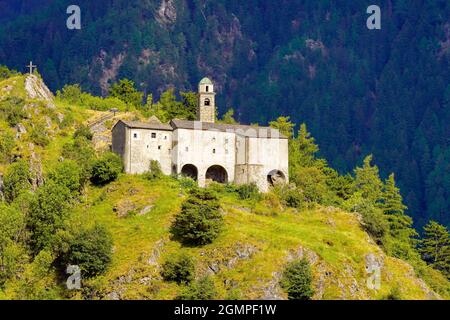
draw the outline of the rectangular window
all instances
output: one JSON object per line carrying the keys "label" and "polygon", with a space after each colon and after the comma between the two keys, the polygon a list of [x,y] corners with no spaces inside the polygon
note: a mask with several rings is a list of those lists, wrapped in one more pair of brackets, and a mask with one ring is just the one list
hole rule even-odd
{"label": "rectangular window", "polygon": [[138,134],[136,133],[134,133],[133,136],[134,139],[137,139],[138,138]]}
{"label": "rectangular window", "polygon": [[156,133],[151,133],[151,137],[154,138],[156,138]]}
{"label": "rectangular window", "polygon": [[188,152],[189,150],[189,148],[187,147],[185,147],[185,151]]}
{"label": "rectangular window", "polygon": [[214,155],[216,153],[216,149],[213,149],[212,153],[213,152]]}
{"label": "rectangular window", "polygon": [[159,145],[158,148],[158,150],[161,150],[161,147],[163,146]]}
{"label": "rectangular window", "polygon": [[225,144],[228,144],[229,140],[228,138],[225,138]]}
{"label": "rectangular window", "polygon": [[167,136],[164,136],[164,140],[167,140]]}

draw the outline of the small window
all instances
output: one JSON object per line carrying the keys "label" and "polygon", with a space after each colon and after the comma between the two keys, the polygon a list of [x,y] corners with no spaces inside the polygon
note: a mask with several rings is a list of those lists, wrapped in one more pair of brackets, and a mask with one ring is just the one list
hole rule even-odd
{"label": "small window", "polygon": [[138,138],[138,134],[136,133],[134,133],[133,136],[134,139],[137,139]]}
{"label": "small window", "polygon": [[147,150],[149,147],[149,145],[147,145]]}
{"label": "small window", "polygon": [[158,150],[161,150],[162,146],[160,144],[158,147]]}
{"label": "small window", "polygon": [[213,152],[214,155],[216,153],[216,149],[213,149],[212,153]]}
{"label": "small window", "polygon": [[189,150],[189,148],[187,147],[185,147],[185,151],[188,152]]}
{"label": "small window", "polygon": [[228,138],[225,138],[225,144],[228,144],[229,140]]}
{"label": "small window", "polygon": [[225,154],[228,154],[229,153],[228,149],[225,149]]}
{"label": "small window", "polygon": [[154,138],[156,138],[156,133],[151,133],[151,137]]}
{"label": "small window", "polygon": [[164,136],[164,140],[167,140],[167,136]]}
{"label": "small window", "polygon": [[209,86],[206,86],[206,92],[209,92]]}
{"label": "small window", "polygon": [[209,98],[205,98],[204,103],[205,106],[210,106],[210,99]]}
{"label": "small window", "polygon": [[212,141],[215,142],[216,140],[215,136],[214,138],[213,136]]}

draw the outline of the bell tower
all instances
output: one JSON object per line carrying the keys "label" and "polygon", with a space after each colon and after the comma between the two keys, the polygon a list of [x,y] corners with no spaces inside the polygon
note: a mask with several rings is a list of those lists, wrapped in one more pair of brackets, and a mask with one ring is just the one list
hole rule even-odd
{"label": "bell tower", "polygon": [[214,86],[211,80],[205,77],[199,82],[198,96],[199,102],[198,100],[197,120],[203,122],[215,123],[215,97]]}

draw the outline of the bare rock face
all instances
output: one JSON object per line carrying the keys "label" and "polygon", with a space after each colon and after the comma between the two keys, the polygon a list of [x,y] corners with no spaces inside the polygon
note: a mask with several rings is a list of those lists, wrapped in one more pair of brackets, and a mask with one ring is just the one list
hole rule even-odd
{"label": "bare rock face", "polygon": [[16,131],[16,137],[18,140],[21,136],[23,134],[27,133],[27,131],[24,125],[20,123],[18,123],[14,128]]}
{"label": "bare rock face", "polygon": [[29,99],[37,99],[42,100],[48,102],[47,107],[54,107],[53,102],[54,96],[45,84],[41,79],[34,75],[28,75],[25,81],[25,89]]}
{"label": "bare rock face", "polygon": [[34,191],[39,187],[43,185],[44,183],[42,164],[40,157],[38,156],[33,152],[32,151],[30,162],[30,170],[32,174],[32,187]]}
{"label": "bare rock face", "polygon": [[172,24],[176,21],[177,17],[177,14],[174,2],[174,0],[162,0],[161,4],[157,12],[156,18],[159,23],[165,25]]}
{"label": "bare rock face", "polygon": [[0,201],[4,201],[4,193],[3,189],[4,191],[3,175],[1,174],[0,174]]}
{"label": "bare rock face", "polygon": [[114,206],[113,211],[116,212],[117,216],[120,217],[125,217],[136,210],[136,204],[131,201],[127,199],[123,200],[122,200]]}

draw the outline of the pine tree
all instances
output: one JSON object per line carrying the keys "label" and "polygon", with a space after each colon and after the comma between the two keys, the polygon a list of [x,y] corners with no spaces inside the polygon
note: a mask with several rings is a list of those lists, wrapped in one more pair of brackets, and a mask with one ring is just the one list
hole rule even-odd
{"label": "pine tree", "polygon": [[270,127],[274,128],[279,130],[281,134],[282,134],[288,138],[291,138],[293,134],[293,129],[295,125],[295,124],[290,121],[290,117],[286,117],[283,116],[279,117],[274,121],[269,122]]}
{"label": "pine tree", "polygon": [[378,203],[382,196],[382,192],[383,184],[379,176],[379,170],[376,165],[372,166],[371,164],[372,158],[371,154],[364,159],[363,163],[363,167],[357,167],[355,170],[355,187],[356,191],[360,191],[363,198],[370,200],[373,204]]}
{"label": "pine tree", "polygon": [[389,233],[392,238],[392,242],[388,249],[391,254],[399,258],[407,259],[417,255],[413,247],[413,238],[417,236],[417,233],[413,227],[413,219],[404,212],[408,208],[403,204],[403,200],[398,187],[396,186],[394,174],[391,174],[384,184],[381,202],[379,205],[387,219],[389,226]]}
{"label": "pine tree", "polygon": [[443,272],[446,276],[450,278],[450,237],[449,232],[446,227],[434,221],[430,221],[424,228],[424,237],[420,243],[419,251],[421,254],[423,259],[434,268]]}

